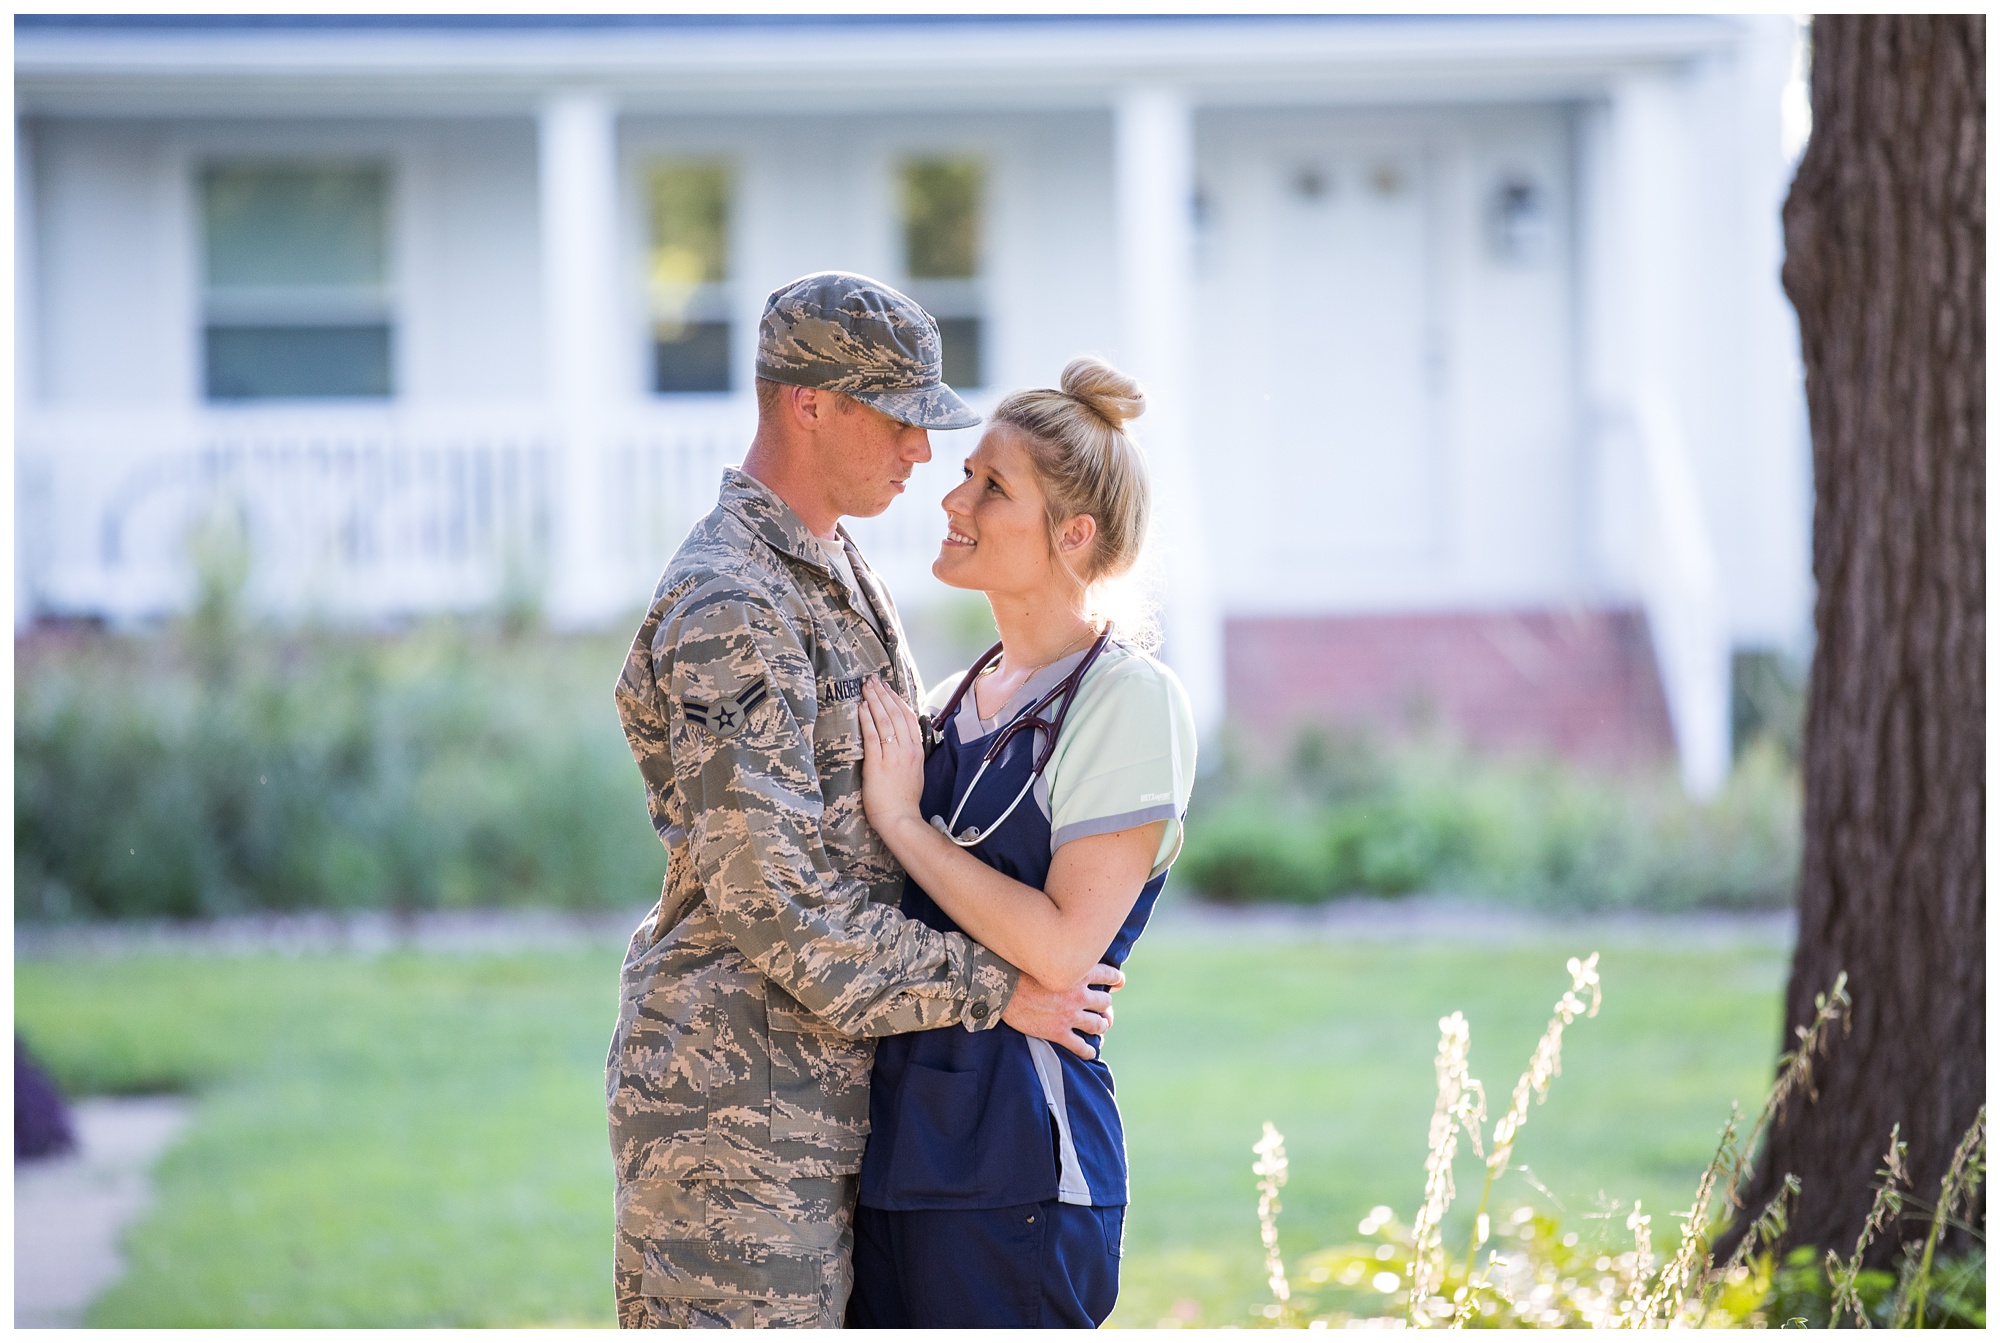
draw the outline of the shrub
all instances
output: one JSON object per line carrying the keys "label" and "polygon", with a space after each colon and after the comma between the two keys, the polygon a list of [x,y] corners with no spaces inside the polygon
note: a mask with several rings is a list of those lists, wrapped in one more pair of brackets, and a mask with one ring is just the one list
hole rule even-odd
{"label": "shrub", "polygon": [[1744,751],[1720,796],[1704,804],[1687,799],[1674,778],[1603,776],[1553,762],[1481,759],[1436,742],[1412,744],[1391,752],[1308,734],[1283,769],[1258,773],[1230,767],[1203,781],[1191,806],[1178,878],[1214,900],[1310,903],[1353,892],[1390,896],[1425,890],[1484,896],[1553,909],[1779,908],[1789,904],[1798,861],[1800,792],[1797,771],[1776,742],[1757,742]]}
{"label": "shrub", "polygon": [[398,636],[257,631],[206,600],[186,623],[145,636],[94,635],[16,646],[16,918],[197,917],[255,910],[440,907],[540,903],[577,907],[632,907],[656,893],[666,864],[609,696],[623,640],[517,639],[467,623],[440,621]]}
{"label": "shrub", "polygon": [[1192,860],[1198,886],[1211,898],[1226,902],[1311,900],[1333,880],[1329,851],[1312,831],[1311,818],[1298,807],[1285,808],[1269,799],[1247,796],[1226,799],[1202,820],[1198,841],[1192,825],[1180,862],[1184,871]]}

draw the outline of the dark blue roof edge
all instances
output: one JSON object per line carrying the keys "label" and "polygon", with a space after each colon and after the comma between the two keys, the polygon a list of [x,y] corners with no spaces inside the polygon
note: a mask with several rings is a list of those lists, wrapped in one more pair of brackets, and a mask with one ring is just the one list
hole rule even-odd
{"label": "dark blue roof edge", "polygon": [[[1071,25],[1127,22],[1168,23],[1235,22],[1347,22],[1359,19],[1410,22],[1488,20],[1517,22],[1528,15],[1422,15],[1178,13],[1164,14],[1020,14],[484,14],[15,14],[15,31],[440,30],[766,29],[825,27],[895,27],[979,25]],[[1587,17],[1545,14],[1547,18]]]}

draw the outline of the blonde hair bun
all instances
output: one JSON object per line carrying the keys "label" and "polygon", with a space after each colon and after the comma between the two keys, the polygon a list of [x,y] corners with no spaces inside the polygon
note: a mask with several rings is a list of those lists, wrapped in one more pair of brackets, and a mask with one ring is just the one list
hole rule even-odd
{"label": "blonde hair bun", "polygon": [[1145,396],[1135,380],[1096,357],[1083,356],[1072,360],[1063,370],[1060,381],[1061,390],[1081,403],[1116,431],[1143,414],[1146,406]]}
{"label": "blonde hair bun", "polygon": [[1057,545],[1057,530],[1067,519],[1088,514],[1097,528],[1090,552],[1074,573],[1086,586],[1116,579],[1132,569],[1144,544],[1150,517],[1150,485],[1144,456],[1123,426],[1144,411],[1145,399],[1136,381],[1098,358],[1086,356],[1072,360],[1062,372],[1061,389],[1026,389],[1009,394],[995,409],[988,422],[1020,431],[1043,490],[1051,548]]}

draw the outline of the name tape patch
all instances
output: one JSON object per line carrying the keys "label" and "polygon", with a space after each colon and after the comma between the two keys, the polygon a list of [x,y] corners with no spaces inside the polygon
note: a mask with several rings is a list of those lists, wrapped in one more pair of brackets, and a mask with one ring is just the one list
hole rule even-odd
{"label": "name tape patch", "polygon": [[854,677],[843,679],[826,680],[819,683],[817,690],[818,703],[822,707],[861,698],[866,677]]}

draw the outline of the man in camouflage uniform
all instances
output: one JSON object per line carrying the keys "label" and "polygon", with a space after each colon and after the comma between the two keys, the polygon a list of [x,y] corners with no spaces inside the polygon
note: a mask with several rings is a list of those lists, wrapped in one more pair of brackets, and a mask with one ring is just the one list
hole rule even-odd
{"label": "man in camouflage uniform", "polygon": [[[615,1275],[621,1326],[839,1326],[851,1280],[851,1219],[867,1126],[873,1036],[959,1024],[973,1031],[1008,1024],[1088,1055],[1072,1032],[1108,1026],[1108,996],[1080,985],[1049,990],[961,935],[939,933],[899,914],[902,871],[863,817],[858,709],[863,680],[874,675],[914,703],[921,691],[894,605],[837,520],[880,513],[929,450],[925,429],[965,427],[978,419],[941,381],[941,345],[935,323],[903,294],[858,276],[830,272],[804,277],[769,297],[758,337],[759,428],[742,470],[725,472],[719,506],[693,529],[666,570],[616,688],[617,704],[670,862],[660,903],[634,934],[622,973],[620,1014],[606,1072],[616,1187]],[[1117,972],[1101,966],[1089,979],[1115,985]]]}

